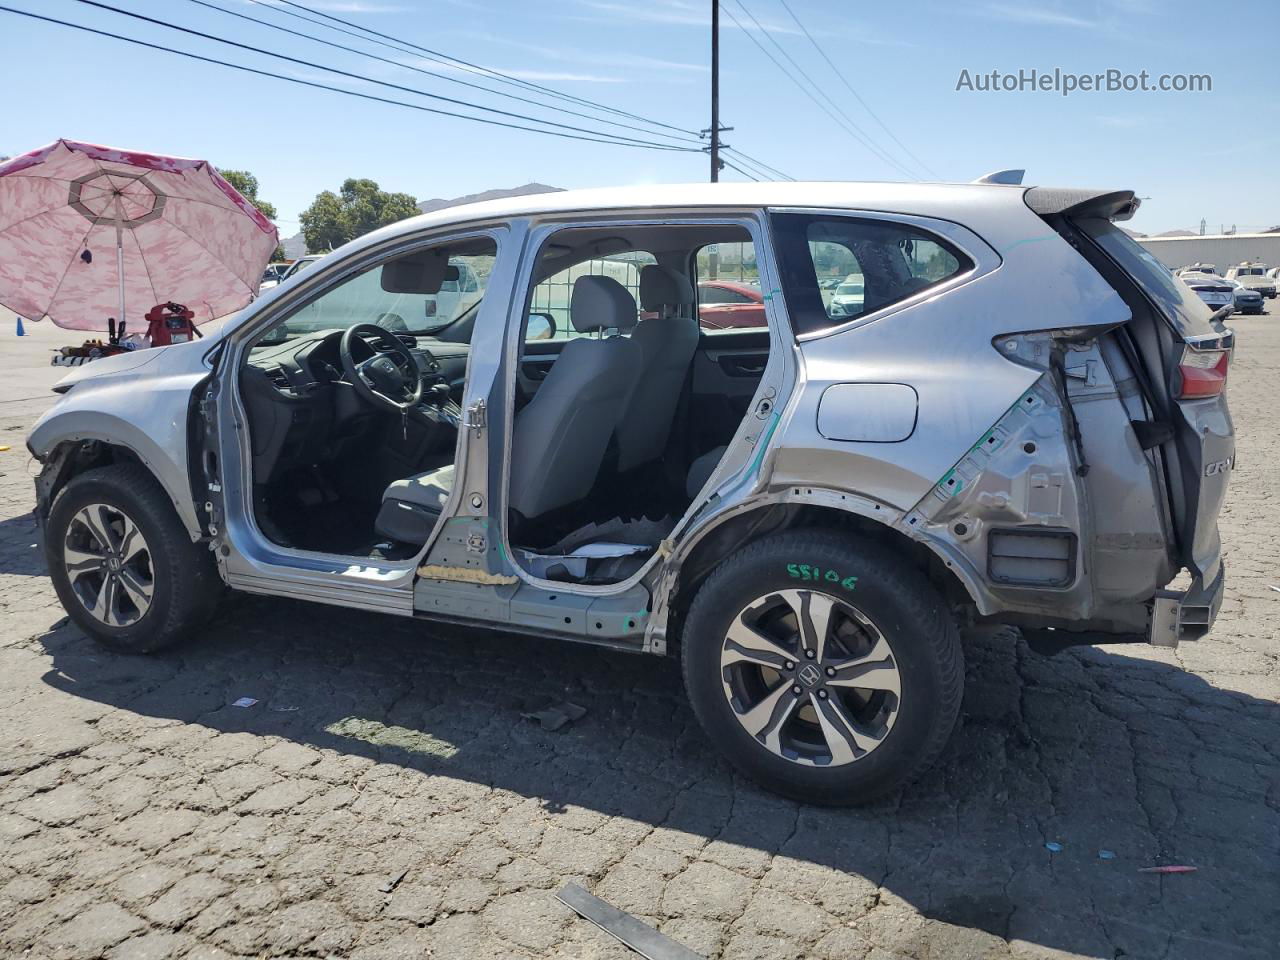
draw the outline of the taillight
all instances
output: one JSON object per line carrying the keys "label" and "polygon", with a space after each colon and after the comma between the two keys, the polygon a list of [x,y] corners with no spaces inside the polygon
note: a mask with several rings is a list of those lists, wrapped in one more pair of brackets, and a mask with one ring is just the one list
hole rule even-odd
{"label": "taillight", "polygon": [[1221,394],[1226,385],[1231,352],[1229,349],[1213,349],[1197,350],[1188,345],[1184,349],[1179,368],[1181,379],[1180,399],[1191,399],[1217,396]]}

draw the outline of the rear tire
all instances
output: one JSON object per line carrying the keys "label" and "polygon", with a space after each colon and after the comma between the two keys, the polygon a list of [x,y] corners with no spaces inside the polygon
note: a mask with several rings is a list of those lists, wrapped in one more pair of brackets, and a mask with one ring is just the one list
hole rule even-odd
{"label": "rear tire", "polygon": [[164,490],[147,470],[137,464],[118,464],[86,471],[72,479],[56,496],[44,528],[45,555],[55,590],[72,620],[86,633],[107,646],[123,652],[148,653],[173,644],[193,634],[208,620],[224,590],[215,562],[205,543],[193,543]]}
{"label": "rear tire", "polygon": [[682,633],[682,670],[690,704],[707,734],[739,770],[772,791],[803,802],[826,804],[866,803],[911,781],[938,759],[955,725],[963,694],[963,661],[957,628],[942,599],[925,577],[890,549],[851,537],[812,530],[783,533],[750,544],[727,558],[697,591]]}

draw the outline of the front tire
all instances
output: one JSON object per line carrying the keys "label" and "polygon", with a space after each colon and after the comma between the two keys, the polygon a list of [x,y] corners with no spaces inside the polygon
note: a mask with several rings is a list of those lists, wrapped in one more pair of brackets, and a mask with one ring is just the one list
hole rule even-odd
{"label": "front tire", "polygon": [[683,674],[689,699],[704,730],[738,769],[770,790],[806,803],[864,804],[911,781],[934,762],[946,744],[957,719],[963,691],[963,661],[957,628],[941,597],[922,574],[885,546],[820,531],[795,531],[759,540],[732,554],[698,590],[682,633]]}
{"label": "front tire", "polygon": [[194,633],[207,621],[223,591],[212,555],[204,544],[193,543],[163,489],[147,470],[136,464],[118,464],[86,471],[73,479],[57,494],[44,529],[45,556],[55,589],[70,618],[86,633],[107,646],[123,652],[146,653],[164,648]]}

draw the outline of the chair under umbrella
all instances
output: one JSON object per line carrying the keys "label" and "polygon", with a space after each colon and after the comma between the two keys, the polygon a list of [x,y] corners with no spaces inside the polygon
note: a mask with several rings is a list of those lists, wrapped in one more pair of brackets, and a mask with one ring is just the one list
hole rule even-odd
{"label": "chair under umbrella", "polygon": [[187,305],[199,323],[229,314],[250,303],[278,241],[277,229],[206,161],[155,155],[60,139],[52,144],[0,164],[0,305],[34,321],[47,317],[63,328],[106,331],[109,319],[126,320],[135,331],[149,307],[171,301]]}

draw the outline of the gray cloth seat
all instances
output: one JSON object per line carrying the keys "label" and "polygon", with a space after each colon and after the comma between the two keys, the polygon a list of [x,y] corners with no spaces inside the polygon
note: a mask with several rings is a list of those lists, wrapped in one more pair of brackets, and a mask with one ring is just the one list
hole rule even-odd
{"label": "gray cloth seat", "polygon": [[[584,336],[567,342],[531,401],[516,415],[512,437],[509,504],[521,515],[530,519],[585,498],[594,484],[609,441],[640,374],[640,347],[624,336],[603,336],[607,331],[630,332],[637,322],[636,301],[619,282],[604,276],[581,276],[575,282],[570,301],[570,318],[576,332],[600,334],[599,338]],[[375,526],[380,534],[408,543],[425,542],[453,487],[453,464],[390,484],[385,493]]]}
{"label": "gray cloth seat", "polygon": [[726,451],[728,446],[721,446],[711,450],[695,459],[687,472],[686,493],[692,500],[706,483]]}
{"label": "gray cloth seat", "polygon": [[653,264],[642,267],[639,286],[642,309],[656,315],[640,321],[632,337],[642,351],[641,373],[617,427],[619,457],[618,470],[623,472],[658,459],[666,449],[676,409],[699,338],[698,326],[693,318],[694,290],[687,277],[665,266]]}
{"label": "gray cloth seat", "polygon": [[452,491],[455,466],[451,463],[445,466],[391,483],[384,492],[381,506],[375,521],[375,528],[379,534],[403,543],[424,543],[445,506]]}

